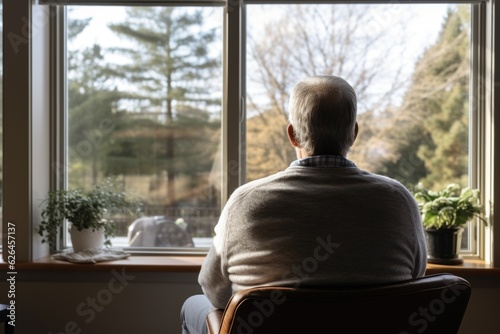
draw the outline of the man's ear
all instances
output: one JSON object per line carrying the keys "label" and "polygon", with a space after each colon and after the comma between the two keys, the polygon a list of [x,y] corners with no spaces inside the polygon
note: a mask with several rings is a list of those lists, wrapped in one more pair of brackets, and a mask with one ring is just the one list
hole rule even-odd
{"label": "man's ear", "polygon": [[300,147],[295,137],[294,130],[292,124],[289,123],[287,127],[287,134],[290,142],[292,146],[296,148],[300,148]]}

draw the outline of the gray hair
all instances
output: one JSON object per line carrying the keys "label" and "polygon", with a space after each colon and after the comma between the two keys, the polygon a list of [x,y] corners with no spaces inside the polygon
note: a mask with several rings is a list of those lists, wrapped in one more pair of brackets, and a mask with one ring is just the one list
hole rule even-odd
{"label": "gray hair", "polygon": [[340,77],[332,76],[313,76],[297,83],[292,90],[289,102],[289,122],[293,125],[295,139],[302,148],[312,155],[323,155],[328,154],[345,156],[354,142],[355,137],[354,130],[356,121],[357,107],[356,93],[349,83]]}

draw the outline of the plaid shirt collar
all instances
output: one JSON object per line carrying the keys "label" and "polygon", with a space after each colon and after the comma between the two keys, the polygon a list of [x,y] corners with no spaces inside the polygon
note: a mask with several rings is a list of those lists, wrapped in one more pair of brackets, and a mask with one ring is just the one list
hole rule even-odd
{"label": "plaid shirt collar", "polygon": [[356,165],[351,161],[341,156],[333,155],[317,155],[319,156],[314,156],[301,159],[293,161],[290,165],[290,167],[298,166],[307,167],[356,167]]}

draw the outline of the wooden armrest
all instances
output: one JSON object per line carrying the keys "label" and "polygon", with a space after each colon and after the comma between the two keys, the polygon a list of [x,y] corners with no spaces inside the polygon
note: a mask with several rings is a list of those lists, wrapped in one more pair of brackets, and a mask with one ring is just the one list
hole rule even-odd
{"label": "wooden armrest", "polygon": [[209,334],[218,334],[221,326],[222,318],[224,310],[217,309],[210,312],[207,316],[207,321],[206,319]]}

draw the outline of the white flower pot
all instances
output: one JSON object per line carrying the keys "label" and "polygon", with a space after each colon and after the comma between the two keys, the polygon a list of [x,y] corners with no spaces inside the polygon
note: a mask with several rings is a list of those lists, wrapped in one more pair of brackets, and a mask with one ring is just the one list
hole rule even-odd
{"label": "white flower pot", "polygon": [[74,252],[80,252],[86,250],[97,250],[103,248],[105,239],[104,233],[104,229],[83,229],[80,231],[75,227],[71,225],[70,231],[70,235]]}

